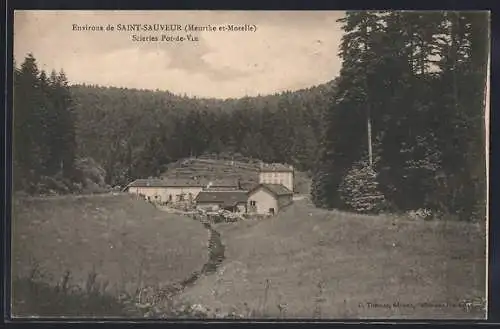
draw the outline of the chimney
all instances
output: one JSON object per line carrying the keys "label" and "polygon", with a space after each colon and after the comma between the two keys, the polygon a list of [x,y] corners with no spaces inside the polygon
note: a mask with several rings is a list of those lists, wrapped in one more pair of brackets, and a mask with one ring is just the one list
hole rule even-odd
{"label": "chimney", "polygon": [[211,181],[209,182],[208,183],[206,187],[206,189],[208,189],[212,186],[212,182]]}

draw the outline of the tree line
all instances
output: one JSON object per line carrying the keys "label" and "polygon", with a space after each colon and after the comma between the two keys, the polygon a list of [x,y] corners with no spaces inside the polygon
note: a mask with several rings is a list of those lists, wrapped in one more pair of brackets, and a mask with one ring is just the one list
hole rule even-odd
{"label": "tree line", "polygon": [[68,81],[63,71],[57,73],[53,70],[50,74],[39,70],[35,58],[30,53],[21,66],[14,68],[13,83],[13,102],[14,106],[13,125],[13,184],[14,190],[24,190],[28,192],[35,192],[36,187],[48,179],[55,178],[68,185],[77,179],[75,168],[75,157],[76,143],[74,126],[75,122],[71,93],[68,85]]}
{"label": "tree line", "polygon": [[313,199],[316,205],[322,207],[365,211],[402,210],[425,208],[444,213],[453,213],[465,220],[484,218],[486,190],[484,104],[489,40],[489,16],[483,12],[455,12],[353,11],[340,20],[344,33],[341,46],[342,66],[331,110],[326,116],[320,160],[314,174],[312,190]]}
{"label": "tree line", "polygon": [[84,85],[69,86],[64,72],[47,74],[38,70],[35,58],[29,54],[14,75],[14,189],[36,192],[44,185],[63,185],[66,190],[76,190],[93,182],[98,185],[123,186],[134,179],[160,175],[169,164],[183,158],[210,153],[235,153],[269,162],[285,162],[312,174],[311,197],[316,206],[365,212],[396,211],[425,208],[441,213],[455,214],[465,220],[484,218],[486,192],[484,107],[489,35],[488,15],[480,12],[348,11],[340,21],[344,32],[340,52],[343,63],[340,75],[332,82],[298,91],[277,93],[272,95],[225,100],[179,96],[169,92]]}
{"label": "tree line", "polygon": [[73,189],[72,183],[84,184],[89,177],[95,183],[112,186],[123,186],[135,179],[160,175],[173,162],[188,157],[194,157],[204,154],[236,154],[269,162],[280,162],[293,164],[298,170],[312,171],[318,154],[322,115],[327,109],[335,87],[332,82],[298,91],[277,93],[273,95],[224,100],[181,96],[165,91],[140,90],[90,85],[68,85],[64,73],[53,73],[47,80],[45,72],[39,71],[35,58],[30,53],[20,68],[16,68],[14,92],[16,96],[14,103],[15,112],[14,148],[17,152],[14,160],[16,189],[39,191],[41,185],[47,185],[47,179],[65,180],[64,186]]}
{"label": "tree line", "polygon": [[187,157],[194,157],[204,154],[235,153],[269,162],[280,162],[293,164],[299,170],[307,171],[312,170],[317,157],[321,126],[321,113],[326,110],[334,85],[331,83],[295,92],[285,92],[274,95],[223,100],[215,99],[198,99],[173,95],[169,93],[108,87],[78,85],[71,88],[77,114],[76,135],[80,155],[95,159],[105,168],[107,183],[123,185],[135,178],[161,175],[168,164]]}

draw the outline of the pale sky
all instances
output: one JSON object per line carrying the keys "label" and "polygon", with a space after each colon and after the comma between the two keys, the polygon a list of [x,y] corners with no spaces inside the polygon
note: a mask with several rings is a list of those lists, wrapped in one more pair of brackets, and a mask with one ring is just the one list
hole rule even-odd
{"label": "pale sky", "polygon": [[[71,83],[83,83],[132,88],[168,90],[176,94],[186,94],[190,96],[223,98],[262,95],[289,90],[301,89],[330,81],[338,75],[341,65],[338,55],[342,33],[337,19],[343,16],[343,11],[105,11],[16,11],[14,22],[14,57],[19,65],[28,52],[32,52],[38,62],[40,68],[48,71],[64,69]],[[117,31],[118,24],[180,24],[183,29],[186,24],[221,26],[228,24],[257,26],[256,32],[184,32]],[[131,40],[134,34],[138,36],[185,36],[190,34],[199,38],[197,42],[188,41],[180,42],[157,41],[143,42]],[[110,24],[115,27],[115,31],[73,31],[73,24],[106,26]]]}

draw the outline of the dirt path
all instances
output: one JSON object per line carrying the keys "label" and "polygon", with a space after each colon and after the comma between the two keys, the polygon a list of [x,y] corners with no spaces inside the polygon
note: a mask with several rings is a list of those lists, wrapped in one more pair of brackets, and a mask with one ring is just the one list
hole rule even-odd
{"label": "dirt path", "polygon": [[217,267],[221,265],[225,258],[224,251],[225,253],[225,247],[222,243],[219,232],[212,228],[209,223],[202,223],[210,232],[209,247],[208,246],[209,257],[208,261],[204,265],[201,270],[193,273],[190,277],[180,283],[182,287],[178,293],[182,292],[185,288],[193,285],[200,276],[212,274],[216,271]]}
{"label": "dirt path", "polygon": [[[221,240],[220,233],[215,230],[209,222],[200,222],[210,233],[208,248],[209,257],[207,262],[205,263],[200,271],[196,271],[185,279],[177,283],[175,283],[166,288],[169,298],[174,299],[179,295],[187,288],[193,286],[200,277],[204,275],[209,275],[215,272],[225,259],[225,247]],[[176,211],[176,213],[191,217],[191,214],[187,212]],[[168,213],[170,209],[163,207],[159,207],[157,208]]]}

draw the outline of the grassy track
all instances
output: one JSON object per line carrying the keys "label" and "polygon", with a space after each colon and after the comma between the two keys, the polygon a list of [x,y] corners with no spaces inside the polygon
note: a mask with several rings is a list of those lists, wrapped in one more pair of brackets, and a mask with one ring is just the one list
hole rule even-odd
{"label": "grassy track", "polygon": [[226,249],[226,259],[215,275],[202,278],[182,295],[185,300],[203,304],[213,309],[218,308],[227,312],[235,311],[256,317],[323,318],[483,318],[485,313],[477,309],[465,310],[461,301],[485,296],[485,228],[475,224],[455,222],[436,222],[414,221],[377,216],[361,216],[315,209],[302,199],[273,219],[257,222],[244,222],[218,225],[216,229],[221,233]]}

